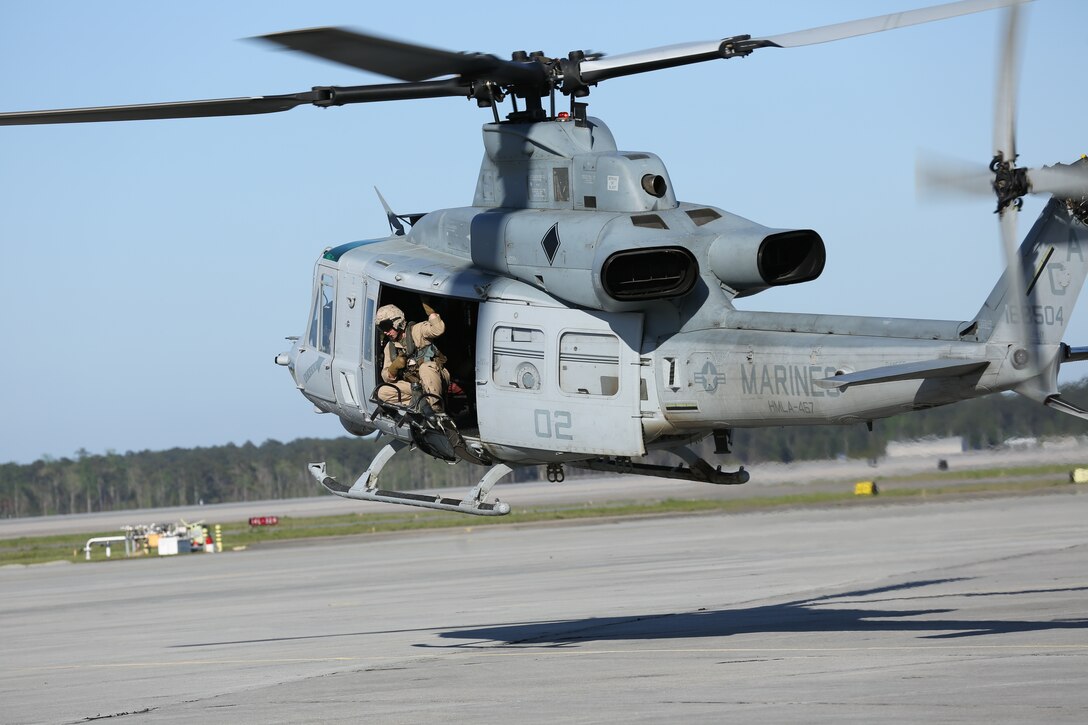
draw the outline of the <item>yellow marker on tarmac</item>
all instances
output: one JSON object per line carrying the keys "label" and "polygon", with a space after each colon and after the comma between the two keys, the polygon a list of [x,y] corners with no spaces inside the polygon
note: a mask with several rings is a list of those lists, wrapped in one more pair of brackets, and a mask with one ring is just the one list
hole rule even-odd
{"label": "yellow marker on tarmac", "polygon": [[859,496],[864,495],[878,495],[879,492],[876,483],[872,481],[860,481],[855,484],[854,494]]}

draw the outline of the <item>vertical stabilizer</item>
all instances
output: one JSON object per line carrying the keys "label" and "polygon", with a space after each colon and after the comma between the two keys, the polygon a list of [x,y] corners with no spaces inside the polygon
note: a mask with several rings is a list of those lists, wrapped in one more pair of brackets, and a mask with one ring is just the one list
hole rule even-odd
{"label": "vertical stabilizer", "polygon": [[[1015,344],[1025,347],[1058,345],[1061,341],[1088,273],[1088,227],[1074,212],[1075,207],[1066,201],[1055,198],[1050,200],[1019,248],[1017,258],[1019,269],[1007,270],[979,312],[977,319],[990,321],[994,326],[989,342]],[[1023,295],[1021,299],[1010,299],[1008,274],[1021,274]],[[1030,330],[1035,339],[1024,340],[1025,330]]]}

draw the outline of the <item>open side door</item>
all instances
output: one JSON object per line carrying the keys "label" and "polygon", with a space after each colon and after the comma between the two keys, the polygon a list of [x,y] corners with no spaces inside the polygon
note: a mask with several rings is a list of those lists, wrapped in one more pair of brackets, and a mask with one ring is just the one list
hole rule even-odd
{"label": "open side door", "polygon": [[477,331],[476,390],[480,436],[483,442],[547,452],[625,456],[639,456],[645,453],[640,413],[639,353],[642,330],[642,315],[594,312],[488,301],[480,305]]}

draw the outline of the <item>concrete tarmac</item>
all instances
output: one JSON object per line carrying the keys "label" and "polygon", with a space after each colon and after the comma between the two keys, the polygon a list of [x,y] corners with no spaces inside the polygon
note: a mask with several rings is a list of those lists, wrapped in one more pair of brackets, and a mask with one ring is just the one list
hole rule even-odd
{"label": "concrete tarmac", "polygon": [[358,537],[232,553],[0,569],[0,723],[72,723],[125,716],[125,722],[458,722],[489,723],[702,722],[1083,723],[1088,712],[1088,496],[1088,492],[929,503],[639,519],[610,522],[473,528]]}

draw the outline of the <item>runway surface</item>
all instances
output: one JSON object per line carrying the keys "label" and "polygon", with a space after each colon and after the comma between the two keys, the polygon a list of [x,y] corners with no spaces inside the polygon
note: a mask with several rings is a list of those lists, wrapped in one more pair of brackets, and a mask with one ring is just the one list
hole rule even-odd
{"label": "runway surface", "polygon": [[481,528],[352,538],[234,553],[0,569],[0,722],[68,723],[120,716],[135,722],[584,722],[1083,722],[1088,709],[1088,498],[1087,491],[1016,498],[629,520],[605,523]]}

